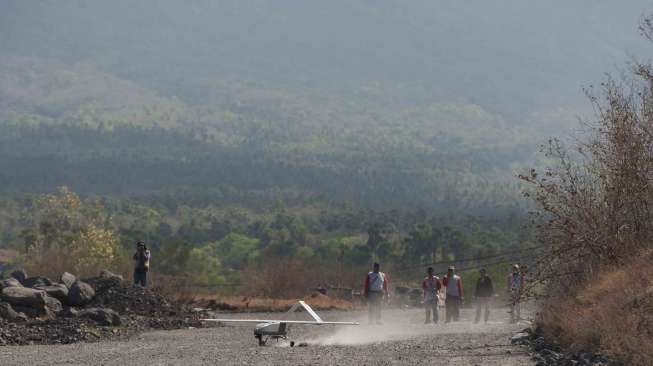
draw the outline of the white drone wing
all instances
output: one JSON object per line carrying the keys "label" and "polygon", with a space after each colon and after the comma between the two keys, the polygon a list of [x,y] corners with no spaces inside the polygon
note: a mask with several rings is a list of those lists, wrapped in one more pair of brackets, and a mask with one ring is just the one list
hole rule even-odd
{"label": "white drone wing", "polygon": [[281,320],[259,319],[200,319],[201,321],[210,322],[221,322],[244,323],[275,323],[298,324],[326,325],[360,325],[356,322],[325,322],[293,320]]}
{"label": "white drone wing", "polygon": [[212,322],[221,322],[244,323],[275,323],[298,324],[323,325],[360,325],[356,322],[324,322],[315,311],[307,304],[304,301],[300,300],[292,306],[288,313],[291,313],[297,310],[301,306],[309,313],[314,320],[313,321],[291,320],[281,320],[259,319],[201,319],[201,321]]}

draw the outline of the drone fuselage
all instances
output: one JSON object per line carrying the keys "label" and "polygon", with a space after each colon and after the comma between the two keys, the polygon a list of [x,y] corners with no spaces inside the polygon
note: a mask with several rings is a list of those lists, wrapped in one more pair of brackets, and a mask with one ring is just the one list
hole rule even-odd
{"label": "drone fuselage", "polygon": [[260,323],[256,325],[254,332],[255,336],[283,336],[287,335],[287,324],[285,323],[269,322],[271,323]]}

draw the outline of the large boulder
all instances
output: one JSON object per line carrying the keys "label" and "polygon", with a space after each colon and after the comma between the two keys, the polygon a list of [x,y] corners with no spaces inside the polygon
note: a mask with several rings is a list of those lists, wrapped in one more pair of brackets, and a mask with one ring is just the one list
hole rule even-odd
{"label": "large boulder", "polygon": [[13,271],[10,275],[11,277],[16,279],[17,280],[22,283],[27,277],[27,273],[23,270],[15,270],[17,271]]}
{"label": "large boulder", "polygon": [[13,306],[41,307],[45,305],[45,299],[47,294],[43,291],[22,287],[6,287],[8,288],[3,288],[0,294],[0,298]]}
{"label": "large boulder", "polygon": [[49,286],[39,286],[34,289],[36,289],[44,291],[50,296],[64,303],[68,301],[69,289],[63,284],[56,284]]}
{"label": "large boulder", "polygon": [[77,280],[77,278],[74,274],[66,272],[65,272],[61,274],[60,282],[64,284],[69,290]]}
{"label": "large boulder", "polygon": [[118,326],[122,324],[122,321],[118,313],[111,309],[103,308],[87,308],[89,309],[84,309],[77,312],[75,316],[79,317],[92,319],[100,325],[107,326]]}
{"label": "large boulder", "polygon": [[22,305],[15,305],[13,306],[15,310],[23,313],[30,317],[37,318],[53,319],[57,317],[63,311],[63,307],[60,301],[50,296],[45,295],[43,304],[41,305],[28,306]]}
{"label": "large boulder", "polygon": [[67,302],[73,306],[81,306],[91,301],[95,295],[94,289],[88,284],[82,281],[78,280],[70,287]]}
{"label": "large boulder", "polygon": [[77,279],[76,278],[73,274],[66,272],[65,272],[61,275],[60,280],[60,282],[64,284],[68,289],[70,289]]}
{"label": "large boulder", "polygon": [[30,277],[25,279],[22,283],[25,287],[33,288],[40,287],[49,286],[53,284],[53,283],[49,278],[45,277],[37,276],[39,277]]}
{"label": "large boulder", "polygon": [[14,277],[10,277],[1,281],[0,282],[0,290],[7,287],[23,287],[21,283],[15,278]]}
{"label": "large boulder", "polygon": [[102,279],[111,279],[119,281],[123,281],[124,279],[122,275],[118,275],[106,269],[105,269],[100,272],[99,277]]}
{"label": "large boulder", "polygon": [[0,302],[0,317],[9,321],[15,322],[20,321],[27,321],[27,316],[23,313],[16,312],[10,304],[5,302]]}
{"label": "large boulder", "polygon": [[44,308],[45,312],[49,314],[50,313],[58,314],[62,312],[63,308],[62,303],[57,299],[51,296],[46,296],[45,299],[45,303]]}

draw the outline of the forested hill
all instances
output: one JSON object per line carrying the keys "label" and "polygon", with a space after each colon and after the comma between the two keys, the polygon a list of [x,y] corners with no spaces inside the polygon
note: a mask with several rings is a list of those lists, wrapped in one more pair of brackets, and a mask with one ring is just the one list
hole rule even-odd
{"label": "forested hill", "polygon": [[306,2],[290,0],[113,1],[109,2],[6,0],[0,3],[0,185],[2,192],[43,192],[65,184],[82,193],[143,194],[180,191],[211,192],[211,197],[234,201],[249,197],[312,198],[351,202],[374,208],[412,207],[475,210],[517,205],[516,188],[510,177],[517,168],[533,164],[535,145],[586,108],[580,87],[601,79],[602,73],[643,48],[635,24],[648,2],[638,0],[624,4],[557,0],[539,4],[514,0],[465,2],[376,0]]}
{"label": "forested hill", "polygon": [[[189,105],[179,100],[161,97],[128,81],[118,79],[93,69],[30,62],[6,57],[0,68],[3,122],[0,126],[0,190],[10,193],[51,191],[55,186],[68,185],[81,193],[143,195],[187,191],[232,203],[268,199],[323,199],[377,208],[424,208],[445,211],[453,209],[491,209],[497,206],[512,207],[517,205],[517,190],[511,176],[513,170],[533,157],[532,137],[526,129],[508,126],[502,118],[471,104],[437,104],[427,108],[390,111],[378,118],[378,112],[359,111],[337,98],[321,103],[311,98],[251,88],[233,89],[231,97],[240,99],[237,107],[229,110]],[[391,115],[398,121],[388,124]]]}

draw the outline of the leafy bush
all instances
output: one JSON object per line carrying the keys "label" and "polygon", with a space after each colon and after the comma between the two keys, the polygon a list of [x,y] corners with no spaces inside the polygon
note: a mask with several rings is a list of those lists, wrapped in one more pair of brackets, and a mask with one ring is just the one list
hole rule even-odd
{"label": "leafy bush", "polygon": [[28,213],[26,218],[29,224],[23,231],[22,235],[25,240],[25,267],[29,273],[45,274],[55,277],[66,271],[71,271],[80,276],[97,275],[98,269],[107,268],[118,268],[127,261],[114,231],[106,224],[110,221],[101,206],[94,202],[82,202],[78,196],[65,187],[61,187],[57,194],[51,194],[45,195],[36,200],[34,205]]}

